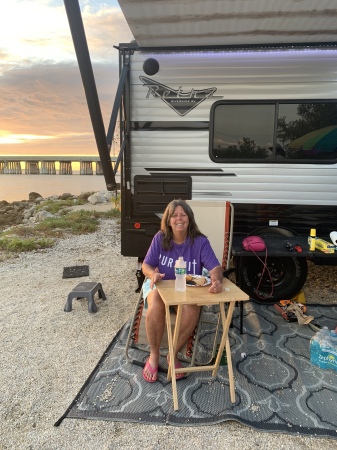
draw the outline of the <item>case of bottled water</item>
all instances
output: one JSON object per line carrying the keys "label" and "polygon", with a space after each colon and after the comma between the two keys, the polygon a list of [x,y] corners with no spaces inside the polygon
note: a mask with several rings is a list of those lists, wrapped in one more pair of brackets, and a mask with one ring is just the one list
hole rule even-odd
{"label": "case of bottled water", "polygon": [[332,369],[337,371],[337,334],[336,330],[329,330],[326,326],[320,330],[311,338],[310,345],[310,359],[311,363],[323,369]]}

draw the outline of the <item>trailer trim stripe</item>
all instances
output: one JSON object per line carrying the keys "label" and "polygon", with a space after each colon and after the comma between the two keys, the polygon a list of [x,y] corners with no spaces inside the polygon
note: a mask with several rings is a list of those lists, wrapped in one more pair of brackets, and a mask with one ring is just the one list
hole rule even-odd
{"label": "trailer trim stripe", "polygon": [[226,173],[221,170],[217,169],[193,169],[173,168],[143,168],[147,171],[151,173],[157,173],[159,172],[165,174],[171,174],[172,172],[177,173],[178,171],[180,175],[188,175],[192,174],[198,176],[198,175],[203,176],[227,176],[234,177],[238,176],[234,173]]}

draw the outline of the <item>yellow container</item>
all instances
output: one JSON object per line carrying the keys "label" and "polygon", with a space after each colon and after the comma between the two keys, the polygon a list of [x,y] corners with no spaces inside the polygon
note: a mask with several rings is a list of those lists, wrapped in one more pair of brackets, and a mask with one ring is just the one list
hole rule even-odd
{"label": "yellow container", "polygon": [[305,304],[306,302],[305,296],[303,290],[301,290],[296,296],[291,299],[292,300],[299,303]]}
{"label": "yellow container", "polygon": [[315,247],[316,233],[316,229],[311,229],[310,232],[310,236],[308,237],[309,251],[315,251]]}
{"label": "yellow container", "polygon": [[335,247],[332,243],[322,239],[318,238],[316,238],[315,242],[315,246],[316,250],[319,250],[325,253],[330,254],[334,253],[335,249]]}

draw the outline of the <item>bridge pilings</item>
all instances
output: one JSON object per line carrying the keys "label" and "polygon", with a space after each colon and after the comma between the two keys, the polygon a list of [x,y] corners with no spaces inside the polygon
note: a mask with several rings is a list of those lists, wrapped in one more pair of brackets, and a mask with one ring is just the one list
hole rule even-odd
{"label": "bridge pilings", "polygon": [[80,175],[93,175],[93,169],[92,162],[90,161],[80,161]]}
{"label": "bridge pilings", "polygon": [[56,172],[55,161],[41,161],[41,166],[40,173],[43,174],[56,174]]}
{"label": "bridge pilings", "polygon": [[103,170],[101,161],[97,161],[96,164],[96,175],[103,175]]}
{"label": "bridge pilings", "polygon": [[0,173],[7,174],[22,174],[22,172],[21,165],[19,161],[2,161],[2,163],[0,166]]}
{"label": "bridge pilings", "polygon": [[[94,162],[96,175],[104,175],[101,161],[97,157],[91,156],[82,156],[78,157],[74,156],[61,156],[63,157],[45,155],[43,156],[14,156],[10,155],[2,156],[0,154],[0,174],[22,174],[21,163],[24,163],[24,174],[56,174],[57,172],[56,167],[59,166],[59,174],[64,175],[73,175],[72,163],[80,163],[80,175],[93,175],[94,171]],[[110,158],[114,166],[116,162],[117,158],[115,156]],[[77,166],[75,166],[75,173],[77,173]]]}
{"label": "bridge pilings", "polygon": [[39,174],[40,172],[39,165],[39,161],[25,161],[25,174]]}
{"label": "bridge pilings", "polygon": [[59,172],[60,175],[72,175],[72,168],[71,161],[60,161],[60,165]]}

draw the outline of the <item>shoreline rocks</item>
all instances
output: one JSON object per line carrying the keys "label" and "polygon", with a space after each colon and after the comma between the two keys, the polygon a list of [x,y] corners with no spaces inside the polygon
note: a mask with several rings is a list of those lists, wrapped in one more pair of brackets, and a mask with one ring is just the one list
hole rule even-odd
{"label": "shoreline rocks", "polygon": [[33,206],[32,202],[26,201],[17,201],[10,203],[1,200],[0,205],[0,229],[6,228],[10,226],[17,225],[21,224],[24,220],[26,211]]}
{"label": "shoreline rocks", "polygon": [[70,193],[64,193],[61,195],[55,195],[45,198],[42,197],[39,193],[33,192],[29,193],[28,200],[16,201],[10,203],[5,200],[0,200],[0,232],[12,226],[38,222],[47,218],[54,217],[54,215],[43,209],[43,206],[37,210],[37,207],[43,205],[43,202],[50,200],[55,200],[53,201],[73,199],[76,203],[76,200],[85,198],[90,204],[102,204],[111,202],[114,196],[114,193],[109,191],[98,191],[100,192],[93,193],[87,197],[86,194],[74,195]]}

